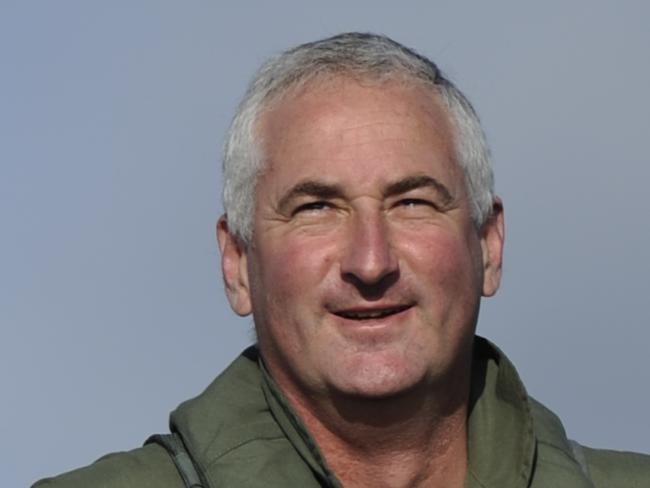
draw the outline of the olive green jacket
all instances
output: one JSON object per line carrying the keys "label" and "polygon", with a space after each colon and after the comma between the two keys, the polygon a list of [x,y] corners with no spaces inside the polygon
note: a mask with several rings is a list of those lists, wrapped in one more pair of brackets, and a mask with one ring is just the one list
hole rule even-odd
{"label": "olive green jacket", "polygon": [[[575,450],[567,439],[561,423],[553,413],[528,396],[513,366],[497,348],[485,340],[478,337],[475,345],[469,427],[468,469],[465,488],[650,488],[650,456],[584,448]],[[317,445],[262,367],[255,349],[250,347],[220,375],[201,395],[180,405],[171,416],[171,430],[180,434],[190,454],[212,488],[283,487],[341,487],[340,483],[328,467]],[[36,483],[32,488],[185,488],[167,452],[161,446],[149,444],[133,451],[111,454],[84,468]]]}

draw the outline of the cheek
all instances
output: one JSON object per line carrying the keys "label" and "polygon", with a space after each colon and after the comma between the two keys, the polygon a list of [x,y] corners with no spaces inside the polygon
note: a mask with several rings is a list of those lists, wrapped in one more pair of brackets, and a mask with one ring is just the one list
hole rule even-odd
{"label": "cheek", "polygon": [[431,232],[410,237],[406,239],[406,254],[411,257],[411,267],[414,274],[437,288],[442,288],[446,290],[461,290],[466,292],[469,287],[479,289],[481,264],[476,260],[480,254],[475,250],[472,242],[462,235],[442,229],[432,229]]}
{"label": "cheek", "polygon": [[330,243],[318,243],[301,239],[266,239],[264,246],[257,247],[254,260],[255,265],[251,267],[251,281],[254,285],[253,301],[254,317],[261,346],[267,353],[285,356],[299,353],[304,347],[313,331],[306,324],[316,323],[321,304],[322,284],[326,279],[334,261]]}
{"label": "cheek", "polygon": [[308,301],[308,297],[327,276],[332,267],[334,260],[334,249],[332,245],[332,239],[320,239],[295,237],[290,239],[286,238],[275,241],[267,240],[264,247],[263,251],[259,253],[258,262],[264,264],[258,268],[257,272],[262,285],[274,303],[278,303],[298,305]]}

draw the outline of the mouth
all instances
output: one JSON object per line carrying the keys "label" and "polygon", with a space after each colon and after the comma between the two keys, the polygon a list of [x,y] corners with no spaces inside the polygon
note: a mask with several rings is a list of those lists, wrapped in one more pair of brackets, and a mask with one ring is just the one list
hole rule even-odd
{"label": "mouth", "polygon": [[360,321],[378,319],[391,316],[402,312],[410,308],[410,304],[406,305],[400,305],[380,308],[356,309],[342,310],[334,312],[335,315],[350,320],[356,320]]}

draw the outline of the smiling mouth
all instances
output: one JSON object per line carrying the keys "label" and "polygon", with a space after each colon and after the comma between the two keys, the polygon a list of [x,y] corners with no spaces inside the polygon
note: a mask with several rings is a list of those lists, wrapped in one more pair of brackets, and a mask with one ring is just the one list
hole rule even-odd
{"label": "smiling mouth", "polygon": [[408,309],[412,305],[401,305],[393,307],[388,307],[379,309],[357,310],[346,310],[335,312],[335,315],[346,319],[357,320],[366,320],[382,318],[397,314]]}

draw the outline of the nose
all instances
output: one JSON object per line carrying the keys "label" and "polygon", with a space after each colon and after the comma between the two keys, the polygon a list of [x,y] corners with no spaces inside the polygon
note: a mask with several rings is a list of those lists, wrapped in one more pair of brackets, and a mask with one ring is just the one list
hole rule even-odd
{"label": "nose", "polygon": [[367,299],[378,298],[395,282],[399,274],[398,260],[391,243],[391,237],[385,221],[382,214],[374,214],[357,215],[350,223],[346,245],[341,262],[341,273],[344,280],[354,285]]}

